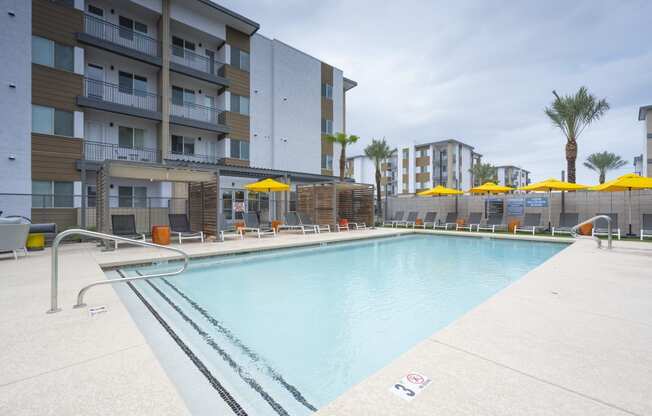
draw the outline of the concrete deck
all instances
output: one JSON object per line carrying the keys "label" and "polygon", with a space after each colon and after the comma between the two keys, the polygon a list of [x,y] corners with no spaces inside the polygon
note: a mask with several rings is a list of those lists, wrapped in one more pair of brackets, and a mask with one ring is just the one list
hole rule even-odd
{"label": "concrete deck", "polygon": [[[324,415],[469,414],[633,414],[652,415],[652,243],[615,242],[613,253],[596,249],[594,242],[582,241],[571,246],[517,282],[422,343],[321,410]],[[107,305],[108,312],[91,318],[87,309],[72,309],[77,290],[85,284],[105,278],[100,266],[145,262],[170,255],[150,248],[126,247],[116,252],[102,252],[91,244],[74,244],[61,248],[60,312],[52,315],[44,314],[49,305],[50,256],[47,250],[16,261],[0,259],[0,415],[86,414],[189,415],[189,410],[113,288],[106,286],[94,288],[87,294],[88,305]],[[185,243],[182,248],[198,256],[287,247],[330,241],[395,234],[396,230],[384,229],[312,236],[285,234],[275,238],[237,240],[224,243]],[[415,370],[432,378],[433,383],[409,403],[389,393],[389,388],[406,374]]]}

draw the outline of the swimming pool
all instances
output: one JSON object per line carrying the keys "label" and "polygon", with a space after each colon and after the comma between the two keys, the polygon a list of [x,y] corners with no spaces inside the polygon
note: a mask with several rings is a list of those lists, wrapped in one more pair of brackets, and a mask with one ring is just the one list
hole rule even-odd
{"label": "swimming pool", "polygon": [[[196,260],[184,276],[135,282],[134,288],[168,328],[208,381],[236,414],[268,415],[306,415],[324,405],[407,350],[519,278],[564,248],[565,244],[448,236],[411,235],[323,246]],[[160,266],[124,269],[119,272],[128,276],[170,267]]]}

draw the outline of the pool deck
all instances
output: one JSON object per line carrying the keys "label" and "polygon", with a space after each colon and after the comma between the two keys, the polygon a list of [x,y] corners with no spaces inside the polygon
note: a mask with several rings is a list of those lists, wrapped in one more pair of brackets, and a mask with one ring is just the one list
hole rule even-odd
{"label": "pool deck", "polygon": [[[559,415],[652,415],[652,243],[614,242],[614,251],[598,250],[593,241],[578,241],[481,305],[421,343],[319,411],[318,415],[433,415],[522,414]],[[49,304],[50,255],[48,250],[15,260],[0,260],[0,415],[87,414],[181,415],[191,413],[116,292],[108,285],[91,289],[86,297],[89,306],[107,306],[108,312],[91,317],[88,309],[71,309],[77,292],[84,284],[105,278],[101,267],[147,262],[170,254],[151,248],[125,247],[116,252],[102,252],[91,243],[66,245],[61,249],[59,298],[62,312],[46,314]],[[225,243],[187,243],[182,246],[193,256],[216,255],[396,234],[404,230],[381,229],[317,235],[283,234],[275,238],[236,240]],[[433,382],[409,403],[390,393],[389,388],[409,372],[420,372]],[[554,241],[548,237],[534,237],[538,240]]]}

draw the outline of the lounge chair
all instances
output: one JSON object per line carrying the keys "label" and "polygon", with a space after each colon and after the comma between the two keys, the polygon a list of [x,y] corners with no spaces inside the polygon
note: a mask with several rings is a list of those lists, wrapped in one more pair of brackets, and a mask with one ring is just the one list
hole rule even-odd
{"label": "lounge chair", "polygon": [[29,233],[30,223],[25,223],[19,218],[0,218],[0,253],[13,253],[14,259],[18,261],[18,255],[17,253],[20,249],[27,257],[26,242]]}
{"label": "lounge chair", "polygon": [[413,228],[421,228],[426,229],[430,224],[430,227],[434,229],[434,228],[436,221],[436,217],[437,213],[435,212],[427,212],[425,218],[423,222],[419,224],[415,224]]}
{"label": "lounge chair", "polygon": [[642,217],[641,228],[640,237],[641,241],[646,237],[652,237],[652,214],[643,214]]}
{"label": "lounge chair", "polygon": [[477,227],[477,231],[484,230],[491,231],[493,234],[497,230],[506,230],[508,226],[504,223],[502,214],[489,214],[489,215],[485,222]]}
{"label": "lounge chair", "polygon": [[313,226],[306,226],[301,224],[298,214],[294,211],[289,211],[284,214],[285,223],[278,226],[277,230],[298,230],[305,234],[307,232],[311,232],[318,233],[317,229]]}
{"label": "lounge chair", "polygon": [[545,228],[545,226],[541,225],[541,213],[525,213],[523,224],[520,225],[514,228],[514,235],[518,232],[526,232],[534,234],[538,231],[543,231]]}
{"label": "lounge chair", "polygon": [[395,227],[403,226],[407,228],[411,226],[414,228],[414,224],[415,224],[418,217],[418,212],[414,211],[408,212],[408,216],[406,220],[397,222]]}
{"label": "lounge chair", "polygon": [[552,237],[556,234],[571,234],[571,230],[575,225],[579,224],[579,213],[560,213],[559,221],[559,225],[556,227],[552,226]]}
{"label": "lounge chair", "polygon": [[[111,215],[112,228],[112,232],[114,235],[135,240],[141,240],[145,241],[146,237],[144,233],[138,233],[136,230],[135,219],[135,215]],[[115,241],[115,249],[117,250],[118,246],[120,242]]]}
{"label": "lounge chair", "polygon": [[200,240],[203,244],[204,240],[204,235],[203,231],[193,232],[190,225],[189,220],[186,214],[168,214],[171,235],[176,235],[180,245],[183,240]]}
{"label": "lounge chair", "polygon": [[[597,219],[594,224],[592,231],[592,236],[608,236],[608,224],[606,220],[602,219]],[[618,225],[618,213],[605,213],[601,214],[597,214],[598,215],[608,215],[611,219],[611,231],[612,235],[616,235],[619,241],[621,238],[621,233],[620,229]]]}
{"label": "lounge chair", "polygon": [[384,221],[382,226],[386,226],[389,225],[393,227],[395,227],[397,222],[399,222],[403,220],[404,216],[404,211],[397,211],[392,219]]}
{"label": "lounge chair", "polygon": [[320,233],[324,231],[331,232],[331,228],[329,224],[316,224],[309,215],[298,212],[297,214],[299,219],[300,224],[306,227],[310,227],[314,228],[317,233]]}
{"label": "lounge chair", "polygon": [[240,229],[237,228],[232,225],[228,226],[227,225],[223,215],[220,218],[220,231],[219,233],[220,241],[224,242],[226,238],[237,238],[242,239],[244,238],[243,234]]}
{"label": "lounge chair", "polygon": [[455,212],[448,212],[444,222],[439,224],[435,224],[433,228],[435,229],[440,228],[445,229],[443,230],[448,230],[450,224],[451,228],[455,227],[457,224],[456,219],[457,221],[457,213]]}
{"label": "lounge chair", "polygon": [[351,229],[350,228],[352,227],[356,230],[366,230],[367,226],[366,227],[366,223],[362,222],[356,222],[350,221],[347,219],[346,218],[347,228]]}
{"label": "lounge chair", "polygon": [[482,220],[482,212],[473,212],[470,213],[467,221],[465,221],[464,225],[456,224],[456,231],[463,230],[473,231],[474,227],[479,227]]}
{"label": "lounge chair", "polygon": [[259,221],[258,216],[256,212],[243,212],[243,217],[245,225],[241,230],[243,233],[251,231],[256,233],[258,238],[260,238],[263,236],[276,236],[276,231],[270,227],[262,226]]}

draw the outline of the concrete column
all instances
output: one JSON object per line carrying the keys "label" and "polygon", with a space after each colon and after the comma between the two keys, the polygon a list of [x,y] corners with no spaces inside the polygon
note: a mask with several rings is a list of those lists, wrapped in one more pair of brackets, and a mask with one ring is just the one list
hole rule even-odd
{"label": "concrete column", "polygon": [[171,0],[162,0],[162,14],[159,23],[159,33],[161,41],[161,50],[162,66],[159,78],[159,88],[161,99],[162,118],[159,131],[159,146],[162,156],[162,162],[169,153],[170,147],[170,127],[169,123],[170,117],[170,97],[171,93],[170,74],[170,65],[171,51],[170,46],[171,40],[170,17],[170,4]]}

